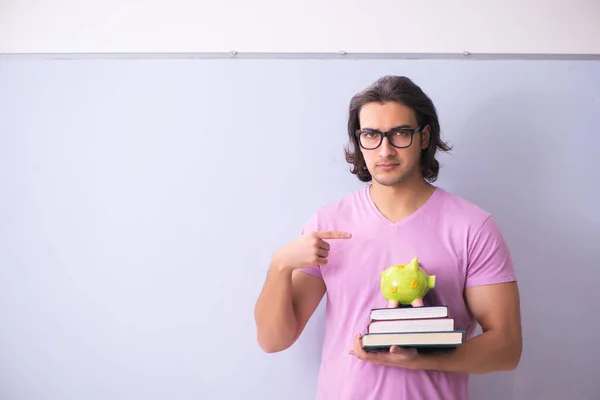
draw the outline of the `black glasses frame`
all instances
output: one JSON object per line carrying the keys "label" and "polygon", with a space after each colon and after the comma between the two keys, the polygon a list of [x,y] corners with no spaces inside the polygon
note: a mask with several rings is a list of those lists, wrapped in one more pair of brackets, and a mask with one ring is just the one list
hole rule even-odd
{"label": "black glasses frame", "polygon": [[[375,129],[356,130],[355,134],[358,142],[361,147],[366,150],[373,150],[379,147],[382,143],[385,136],[388,140],[388,143],[395,148],[406,148],[411,146],[413,142],[413,138],[415,134],[421,132],[423,126],[419,126],[415,128],[403,127],[397,127],[385,132]],[[397,146],[393,144],[389,134],[391,134],[400,131],[410,131],[410,141],[408,145],[404,146]],[[360,139],[360,135],[365,132],[372,133],[378,133],[380,137],[379,143],[374,147],[365,147],[362,143]]]}

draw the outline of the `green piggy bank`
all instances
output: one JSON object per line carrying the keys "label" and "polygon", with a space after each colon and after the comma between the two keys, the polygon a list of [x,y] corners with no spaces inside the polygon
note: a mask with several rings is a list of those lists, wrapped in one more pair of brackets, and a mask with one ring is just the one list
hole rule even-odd
{"label": "green piggy bank", "polygon": [[423,306],[423,298],[435,285],[435,275],[429,276],[420,266],[417,258],[413,258],[409,264],[402,264],[391,266],[380,272],[380,287],[382,295],[388,302],[388,307],[397,307],[400,305],[411,305],[414,307]]}

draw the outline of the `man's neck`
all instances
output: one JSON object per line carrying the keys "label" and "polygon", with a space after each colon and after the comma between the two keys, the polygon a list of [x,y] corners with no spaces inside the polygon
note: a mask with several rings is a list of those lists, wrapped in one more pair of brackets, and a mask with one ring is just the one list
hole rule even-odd
{"label": "man's neck", "polygon": [[422,179],[411,181],[395,186],[385,186],[381,185],[376,182],[372,183],[369,190],[371,198],[378,209],[388,220],[395,223],[400,221],[417,211],[431,196],[434,192],[436,187]]}

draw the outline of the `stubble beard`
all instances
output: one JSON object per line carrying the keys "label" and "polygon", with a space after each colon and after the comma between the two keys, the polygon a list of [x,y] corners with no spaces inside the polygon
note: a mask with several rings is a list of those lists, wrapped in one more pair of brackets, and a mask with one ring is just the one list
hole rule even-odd
{"label": "stubble beard", "polygon": [[[400,172],[390,173],[385,173],[385,172],[373,175],[372,173],[372,178],[379,184],[383,186],[390,187],[398,186],[402,184],[410,181],[413,177],[415,173],[415,168],[418,168],[418,166],[414,166],[411,168]],[[399,169],[403,167],[402,162],[397,168]]]}

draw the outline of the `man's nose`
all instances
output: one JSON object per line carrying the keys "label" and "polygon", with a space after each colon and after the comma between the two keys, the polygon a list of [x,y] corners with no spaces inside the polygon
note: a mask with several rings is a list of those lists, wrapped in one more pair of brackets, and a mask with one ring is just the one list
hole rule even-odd
{"label": "man's nose", "polygon": [[388,139],[385,136],[379,148],[379,157],[382,158],[388,158],[396,154],[396,149],[390,144]]}

